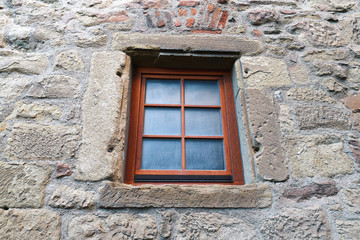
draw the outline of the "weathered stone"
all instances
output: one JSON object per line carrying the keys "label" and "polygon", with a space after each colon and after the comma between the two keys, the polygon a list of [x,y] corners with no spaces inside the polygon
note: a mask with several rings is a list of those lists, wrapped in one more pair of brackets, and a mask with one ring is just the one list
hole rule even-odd
{"label": "weathered stone", "polygon": [[6,211],[0,209],[0,239],[20,239],[35,240],[42,239],[55,240],[60,239],[60,218],[59,214],[45,209],[36,210],[32,209],[13,209]]}
{"label": "weathered stone", "polygon": [[126,10],[120,10],[100,11],[96,11],[88,9],[84,10],[82,10],[78,11],[76,15],[78,20],[85,26],[90,27],[88,26],[93,26],[98,25],[104,23],[110,23],[125,22],[129,20],[129,18],[128,14]]}
{"label": "weathered stone", "polygon": [[236,26],[231,27],[225,31],[227,32],[225,33],[232,34],[241,34],[246,32],[246,25],[238,25]]}
{"label": "weathered stone", "polygon": [[275,58],[267,57],[242,57],[241,61],[243,68],[243,75],[245,79],[246,86],[253,87],[279,87],[290,86],[290,79],[287,71],[287,67],[284,60]]}
{"label": "weathered stone", "polygon": [[257,239],[256,231],[253,225],[244,221],[244,220],[219,214],[220,213],[208,213],[204,212],[196,213],[189,213],[191,212],[180,215],[180,216],[176,226],[177,230],[177,235],[175,239],[219,239],[223,240],[230,239],[235,239],[252,240]]}
{"label": "weathered stone", "polygon": [[343,99],[342,100],[343,103],[354,112],[360,112],[360,94],[356,94],[358,95],[350,95]]}
{"label": "weathered stone", "polygon": [[87,37],[89,38],[83,37],[78,37],[78,39],[74,41],[78,47],[86,48],[91,47],[99,47],[103,46],[107,44],[108,39],[107,35],[100,35],[102,36]]}
{"label": "weathered stone", "polygon": [[360,68],[350,68],[348,74],[349,72],[349,82],[356,83],[358,83],[360,86]]}
{"label": "weathered stone", "polygon": [[296,100],[298,101],[313,102],[320,101],[318,102],[336,103],[335,99],[331,98],[328,94],[320,89],[315,89],[310,87],[307,87],[303,88],[294,88],[290,89],[287,93],[287,97],[290,99]]}
{"label": "weathered stone", "polygon": [[327,61],[333,61],[346,60],[348,54],[347,51],[343,50],[313,50],[307,52],[301,56],[304,61],[312,61],[316,60]]}
{"label": "weathered stone", "polygon": [[72,174],[71,168],[69,164],[63,163],[56,163],[56,178],[59,178],[65,176],[71,176]]}
{"label": "weathered stone", "polygon": [[345,207],[347,210],[353,213],[360,213],[360,190],[359,188],[357,189],[342,189],[340,192],[342,196]]}
{"label": "weathered stone", "polygon": [[279,116],[280,128],[284,135],[292,134],[295,132],[293,116],[291,109],[289,106],[284,104],[280,104],[279,107],[280,107]]}
{"label": "weathered stone", "polygon": [[166,238],[170,238],[172,235],[172,227],[174,223],[175,219],[174,220],[175,214],[172,212],[168,211],[165,211],[161,212],[161,218],[160,229],[160,233],[161,237]]}
{"label": "weathered stone", "polygon": [[338,93],[344,93],[348,88],[344,85],[338,82],[333,78],[326,78],[328,79],[324,79],[321,83],[321,85],[325,87],[329,92],[333,92],[337,94]]}
{"label": "weathered stone", "polygon": [[123,184],[114,187],[108,184],[100,190],[99,202],[101,207],[110,208],[141,207],[194,207],[198,208],[202,207],[211,208],[264,208],[271,206],[272,194],[267,184],[251,184],[242,186],[220,185],[147,185],[135,186]]}
{"label": "weathered stone", "polygon": [[333,196],[337,194],[338,193],[338,189],[336,188],[336,184],[334,181],[330,181],[326,183],[313,183],[306,186],[300,188],[296,188],[292,187],[285,189],[283,196],[286,198],[292,199],[296,199],[297,201],[301,201],[310,199],[312,197],[323,198],[321,197]]}
{"label": "weathered stone", "polygon": [[292,208],[288,208],[281,213],[265,220],[262,224],[259,230],[261,234],[264,239],[306,239],[310,240],[315,239],[331,239],[331,234],[329,226],[327,222],[325,213],[320,208],[298,209]]}
{"label": "weathered stone", "polygon": [[[353,129],[354,129],[360,132],[360,113],[353,113],[351,114],[351,118],[350,120],[353,127]],[[360,164],[360,159],[359,162]]]}
{"label": "weathered stone", "polygon": [[110,177],[116,172],[121,173],[121,161],[123,157],[124,145],[126,134],[126,127],[128,120],[127,106],[128,96],[130,68],[129,59],[123,52],[98,52],[94,53],[91,63],[90,76],[88,87],[84,95],[82,106],[82,118],[83,122],[82,135],[83,139],[79,157],[76,166],[76,179],[81,180],[85,180],[96,181]]}
{"label": "weathered stone", "polygon": [[135,49],[141,49],[154,51],[165,50],[177,50],[189,52],[205,52],[209,51],[224,52],[231,52],[245,54],[259,54],[263,49],[262,43],[257,40],[248,40],[239,38],[234,36],[190,35],[178,35],[142,34],[128,34],[116,33],[113,35],[112,46],[113,50],[121,50],[125,51]]}
{"label": "weathered stone", "polygon": [[11,101],[21,96],[24,91],[25,90],[27,85],[32,81],[32,78],[28,77],[24,77],[8,78],[3,77],[0,82],[0,98],[2,98]]}
{"label": "weathered stone", "polygon": [[339,239],[342,240],[358,240],[360,235],[360,220],[336,220],[336,228],[339,235]]}
{"label": "weathered stone", "polygon": [[258,10],[253,10],[248,13],[248,18],[250,22],[254,25],[259,25],[270,22],[275,22],[279,21],[279,16],[277,12],[274,9],[270,10],[271,9],[267,10],[260,9]]}
{"label": "weathered stone", "polygon": [[111,6],[112,2],[112,0],[88,0],[83,3],[83,4],[85,7],[92,8],[102,9],[107,7]]}
{"label": "weathered stone", "polygon": [[335,0],[309,0],[308,3],[309,4],[314,7],[323,11],[336,12],[343,12],[348,11],[352,9],[356,8],[357,4],[356,0],[345,0],[341,1]]}
{"label": "weathered stone", "polygon": [[77,147],[79,135],[79,131],[78,127],[72,126],[55,125],[51,126],[31,124],[21,123],[15,123],[8,139],[7,144],[3,154],[4,157],[11,159],[41,160],[63,160],[74,156]]}
{"label": "weathered stone", "polygon": [[[353,155],[354,158],[357,163],[360,164],[360,140],[354,136],[351,136],[350,134],[349,139],[349,146],[352,151]],[[360,120],[360,115],[359,118]]]}
{"label": "weathered stone", "polygon": [[337,65],[321,62],[315,62],[314,66],[318,71],[315,73],[320,76],[328,75],[332,75],[341,79],[346,79],[347,77],[347,69],[343,67]]}
{"label": "weathered stone", "polygon": [[300,178],[305,177],[311,177],[318,176],[331,177],[342,174],[350,174],[353,172],[354,168],[352,160],[343,152],[343,142],[340,136],[336,135],[312,135],[310,136],[298,136],[288,137],[286,140],[286,146],[287,154],[293,175]]}
{"label": "weathered stone", "polygon": [[253,147],[257,152],[255,156],[256,163],[260,174],[265,180],[280,181],[285,181],[288,177],[288,171],[285,159],[285,154],[280,141],[281,139],[281,135],[278,122],[278,118],[275,110],[275,106],[272,100],[268,98],[260,91],[256,89],[248,89],[246,93],[249,112],[249,118],[252,135]]}
{"label": "weathered stone", "polygon": [[132,215],[124,213],[117,213],[104,218],[97,217],[92,214],[76,217],[73,218],[68,225],[68,240],[87,239],[111,239],[115,237],[118,239],[157,239],[158,231],[154,218],[150,215],[146,214]]}
{"label": "weathered stone", "polygon": [[300,105],[296,105],[294,111],[295,116],[298,123],[299,129],[303,130],[307,130],[321,128],[331,128],[335,129],[344,130],[351,128],[350,119],[350,112],[342,109],[324,106],[320,106]]}
{"label": "weathered stone", "polygon": [[76,208],[80,209],[87,208],[94,206],[94,193],[92,192],[87,191],[83,191],[79,189],[75,189],[68,186],[63,185],[56,187],[56,190],[51,194],[48,204],[52,207],[57,208]]}
{"label": "weathered stone", "polygon": [[4,35],[6,42],[14,48],[26,50],[33,49],[35,47],[30,45],[35,45],[31,43],[31,34],[33,33],[34,29],[29,27],[25,27],[14,25],[10,28],[8,26],[5,30]]}
{"label": "weathered stone", "polygon": [[[34,164],[30,164],[8,163],[0,162],[0,207],[27,207],[38,208],[42,206],[43,204],[45,193],[45,188],[50,176],[51,172],[50,167],[46,165]],[[2,229],[0,226],[0,233]],[[1,218],[1,212],[0,214],[0,220]],[[1,220],[0,225],[1,227]]]}
{"label": "weathered stone", "polygon": [[43,104],[30,103],[32,104],[25,104],[21,101],[14,104],[14,109],[12,113],[5,119],[8,120],[19,118],[28,119],[33,119],[39,121],[46,121],[59,120],[62,115],[62,109],[57,106],[53,105]]}
{"label": "weathered stone", "polygon": [[8,72],[6,73],[16,72],[26,74],[40,74],[44,72],[48,66],[49,63],[46,54],[25,54],[17,52],[5,50],[0,50],[0,72]]}
{"label": "weathered stone", "polygon": [[70,51],[63,52],[56,56],[54,62],[55,60],[55,65],[54,63],[55,68],[70,71],[80,71],[84,69],[84,65],[77,51],[73,50],[68,50]]}
{"label": "weathered stone", "polygon": [[34,97],[39,98],[74,98],[78,96],[81,88],[77,80],[71,77],[63,75],[53,75],[44,78],[40,81],[33,82],[30,86],[28,91],[26,92],[26,96]]}
{"label": "weathered stone", "polygon": [[291,79],[295,84],[305,84],[309,83],[308,69],[305,66],[301,65],[294,65],[296,66],[289,67],[289,71]]}

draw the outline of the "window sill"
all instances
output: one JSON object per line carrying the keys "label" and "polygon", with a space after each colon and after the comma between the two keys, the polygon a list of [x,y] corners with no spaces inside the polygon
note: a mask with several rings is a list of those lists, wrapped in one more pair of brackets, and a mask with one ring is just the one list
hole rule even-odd
{"label": "window sill", "polygon": [[163,185],[142,185],[138,186],[123,184],[107,183],[100,191],[99,202],[101,207],[106,208],[124,208],[131,207],[135,208],[154,207],[176,207],[183,208],[187,207],[196,208],[266,208],[271,206],[272,200],[272,193],[267,184],[252,184],[239,186],[231,185],[179,185],[175,184]]}

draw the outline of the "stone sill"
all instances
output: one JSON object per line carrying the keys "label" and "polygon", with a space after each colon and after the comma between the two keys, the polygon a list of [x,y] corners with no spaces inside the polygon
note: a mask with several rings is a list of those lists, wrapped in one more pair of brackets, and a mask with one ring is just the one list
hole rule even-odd
{"label": "stone sill", "polygon": [[144,185],[136,186],[125,184],[120,184],[108,183],[100,189],[100,194],[99,199],[100,207],[107,208],[124,208],[131,207],[135,208],[156,207],[164,207],[168,208],[173,207],[183,208],[187,207],[194,208],[266,208],[271,206],[272,202],[272,193],[267,184],[252,184],[239,186],[229,185],[179,185],[175,184],[163,185]]}

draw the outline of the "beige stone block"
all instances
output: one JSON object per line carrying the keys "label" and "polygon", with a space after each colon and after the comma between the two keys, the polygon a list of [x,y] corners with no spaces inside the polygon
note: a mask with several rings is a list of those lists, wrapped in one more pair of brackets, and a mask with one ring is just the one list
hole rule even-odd
{"label": "beige stone block", "polygon": [[75,189],[71,187],[64,185],[62,185],[57,187],[50,197],[48,204],[52,207],[57,208],[76,208],[80,209],[87,208],[94,206],[94,193],[89,191],[84,191],[79,189]]}
{"label": "beige stone block", "polygon": [[338,175],[351,174],[354,170],[354,165],[351,159],[343,151],[344,145],[341,136],[337,135],[312,135],[310,136],[297,136],[289,137],[285,140],[288,159],[294,176],[299,178],[319,176],[326,177],[332,177]]}
{"label": "beige stone block", "polygon": [[360,235],[360,221],[358,220],[336,220],[336,228],[339,235],[339,239],[342,240],[358,240]]}
{"label": "beige stone block", "polygon": [[292,115],[292,111],[290,107],[290,106],[284,104],[280,104],[279,107],[280,108],[279,113],[279,117],[280,129],[283,133],[287,135],[295,133],[294,122],[293,116]]}
{"label": "beige stone block", "polygon": [[336,0],[309,0],[307,3],[316,9],[318,9],[331,12],[342,12],[350,10],[356,8],[357,4],[356,0],[344,0],[340,1]]}
{"label": "beige stone block", "polygon": [[30,77],[18,77],[14,78],[10,77],[2,77],[1,81],[0,82],[0,98],[3,98],[9,101],[12,101],[21,96],[22,94],[26,89],[27,85],[31,83],[34,80]]}
{"label": "beige stone block", "polygon": [[38,210],[30,209],[11,209],[7,211],[0,210],[0,239],[19,239],[36,240],[43,239],[52,240],[56,240],[60,239],[60,218],[59,214],[45,209]]}
{"label": "beige stone block", "polygon": [[102,36],[97,36],[89,37],[79,36],[77,40],[75,40],[76,45],[79,47],[85,48],[92,47],[100,47],[106,45],[108,41],[108,39],[107,35],[100,35]]}
{"label": "beige stone block", "polygon": [[[44,201],[45,191],[46,184],[48,183],[51,172],[49,165],[31,164],[8,163],[0,162],[0,207],[29,207],[38,208],[42,206]],[[1,218],[1,212],[0,214],[0,220]],[[1,220],[0,225],[1,226]],[[1,233],[1,227],[0,228]]]}
{"label": "beige stone block", "polygon": [[56,69],[61,69],[63,70],[76,72],[77,71],[81,71],[84,69],[84,65],[79,54],[76,50],[70,50],[61,53],[56,56],[54,61],[55,63],[54,65]]}
{"label": "beige stone block", "polygon": [[9,135],[5,149],[3,153],[4,157],[11,159],[40,160],[64,160],[74,156],[78,144],[79,136],[79,128],[75,126],[53,125],[43,125],[20,123],[16,123]]}
{"label": "beige stone block", "polygon": [[347,56],[348,56],[348,52],[344,50],[313,50],[305,53],[301,56],[304,61],[313,61],[317,60],[326,61],[333,61],[346,60]]}
{"label": "beige stone block", "polygon": [[358,189],[342,189],[340,192],[342,196],[343,201],[346,209],[351,212],[354,213],[360,213],[360,188]]}
{"label": "beige stone block", "polygon": [[101,207],[109,208],[144,207],[168,207],[221,208],[265,208],[271,206],[272,200],[272,194],[267,184],[253,184],[241,186],[221,185],[148,185],[134,186],[125,184],[121,184],[117,186],[112,186],[108,184],[100,190],[99,202]]}
{"label": "beige stone block", "polygon": [[288,74],[287,67],[284,60],[270,57],[242,57],[241,60],[243,70],[243,74],[245,81],[246,86],[251,87],[277,87],[290,86],[290,79]]}
{"label": "beige stone block", "polygon": [[309,75],[307,67],[306,67],[302,65],[298,65],[290,67],[289,66],[289,71],[292,82],[293,82],[296,84],[305,84],[309,83]]}
{"label": "beige stone block", "polygon": [[14,109],[12,113],[7,117],[6,116],[6,120],[17,119],[15,118],[24,119],[33,119],[39,121],[44,121],[48,122],[54,120],[59,120],[62,115],[62,109],[56,105],[42,104],[30,103],[32,104],[25,104],[21,101],[14,104]]}
{"label": "beige stone block", "polygon": [[326,92],[320,89],[316,89],[309,87],[306,87],[302,88],[294,88],[290,89],[287,93],[287,98],[299,101],[312,102],[317,102],[336,103],[335,99],[331,98]]}
{"label": "beige stone block", "polygon": [[114,52],[98,52],[94,53],[91,63],[90,77],[87,89],[84,95],[82,103],[82,118],[83,122],[82,135],[83,138],[79,156],[76,165],[76,179],[81,180],[85,180],[96,181],[114,176],[115,172],[121,173],[121,169],[126,133],[126,127],[129,116],[127,111],[129,92],[130,74],[130,70],[129,58],[122,52],[112,51]]}

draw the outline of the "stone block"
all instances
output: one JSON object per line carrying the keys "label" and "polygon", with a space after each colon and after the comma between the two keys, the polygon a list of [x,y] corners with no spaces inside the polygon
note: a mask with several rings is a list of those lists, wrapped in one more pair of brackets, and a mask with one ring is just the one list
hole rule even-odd
{"label": "stone block", "polygon": [[356,189],[343,189],[339,192],[341,193],[345,208],[346,209],[350,212],[355,213],[360,213],[360,188]]}
{"label": "stone block", "polygon": [[309,87],[306,87],[302,88],[294,88],[290,89],[287,93],[287,98],[299,101],[312,102],[317,102],[336,103],[335,99],[331,98],[327,93],[320,89],[316,89]]}
{"label": "stone block", "polygon": [[309,83],[309,76],[308,70],[305,66],[301,65],[294,65],[296,66],[289,67],[289,71],[292,82],[293,82],[296,84],[305,84]]}
{"label": "stone block", "polygon": [[33,79],[30,77],[18,77],[14,78],[10,77],[2,77],[0,84],[0,98],[7,99],[5,100],[11,101],[15,100],[15,99],[20,97],[26,89],[29,83],[31,83]]}
{"label": "stone block", "polygon": [[[0,162],[0,207],[19,207],[38,208],[42,206],[44,201],[45,191],[46,184],[48,183],[51,172],[50,167],[46,165],[34,164],[28,164],[8,163]],[[0,220],[1,218],[1,212],[0,214]],[[0,225],[1,226],[1,220]],[[1,227],[0,228],[1,233]]]}
{"label": "stone block", "polygon": [[76,72],[77,71],[81,71],[84,69],[84,65],[82,61],[80,56],[77,51],[73,50],[69,50],[61,53],[56,56],[54,62],[55,69],[61,69],[63,70]]}
{"label": "stone block", "polygon": [[79,189],[75,189],[65,185],[62,185],[57,187],[50,197],[49,200],[48,204],[52,207],[57,208],[67,208],[65,209],[74,208],[81,209],[88,208],[94,206],[94,194],[93,192],[85,191]]}
{"label": "stone block", "polygon": [[337,194],[338,193],[338,189],[336,188],[336,184],[334,181],[330,181],[326,183],[314,183],[298,188],[290,187],[284,190],[283,196],[286,198],[292,199],[296,199],[297,201],[301,201],[310,199],[312,197],[323,198],[321,197],[333,196]]}
{"label": "stone block", "polygon": [[[353,155],[354,158],[357,163],[360,164],[360,139],[355,137],[356,136],[349,136],[349,146],[352,151]],[[358,126],[358,130],[360,133],[360,114],[356,114],[358,115],[358,123],[357,128]]]}
{"label": "stone block", "polygon": [[321,62],[316,62],[315,61],[314,66],[317,70],[316,75],[321,76],[327,76],[331,75],[340,79],[346,79],[347,77],[347,69],[338,65],[333,64],[329,63]]}
{"label": "stone block", "polygon": [[282,132],[286,135],[293,134],[295,133],[294,122],[293,116],[291,108],[287,105],[283,104],[280,104],[279,107],[280,107],[279,114],[279,118],[280,128]]}
{"label": "stone block", "polygon": [[357,1],[355,0],[345,0],[341,1],[335,0],[309,0],[307,3],[311,6],[312,6],[322,11],[337,12],[345,12],[350,10],[356,8],[357,5]]}
{"label": "stone block", "polygon": [[59,214],[45,209],[38,210],[30,209],[11,209],[7,211],[0,210],[0,239],[18,239],[37,240],[41,239],[56,240],[60,239],[60,218]]}
{"label": "stone block", "polygon": [[272,217],[270,217],[264,220],[259,230],[264,240],[271,239],[305,239],[309,240],[316,239],[331,239],[331,234],[328,222],[327,221],[325,212],[319,208],[298,209],[292,208],[282,210],[284,211]]}
{"label": "stone block", "polygon": [[85,48],[92,47],[100,47],[106,45],[108,41],[108,39],[107,35],[100,35],[102,36],[87,37],[81,36],[80,38],[80,35],[76,41],[75,39],[75,44],[79,47]]}
{"label": "stone block", "polygon": [[293,175],[298,178],[320,176],[327,177],[331,177],[342,174],[351,174],[354,170],[353,161],[343,151],[344,146],[341,136],[335,135],[313,135],[309,136],[294,136],[286,138],[286,146],[287,154]]}
{"label": "stone block", "polygon": [[9,73],[14,72],[26,74],[40,74],[44,72],[47,68],[49,64],[46,54],[38,54],[32,53],[26,54],[18,52],[6,50],[0,50],[0,73],[5,72]]}
{"label": "stone block", "polygon": [[248,14],[248,18],[250,22],[254,25],[261,25],[265,23],[271,22],[275,22],[279,21],[279,14],[273,9],[254,9],[256,10],[251,10]]}
{"label": "stone block", "polygon": [[245,79],[246,86],[251,87],[279,87],[290,86],[290,79],[288,73],[286,64],[284,60],[270,57],[241,57],[241,61],[243,70],[243,75]]}
{"label": "stone block", "polygon": [[147,185],[135,186],[123,184],[116,186],[112,186],[108,184],[100,190],[99,202],[101,207],[108,208],[118,208],[135,207],[139,208],[150,207],[190,207],[199,208],[203,207],[208,208],[265,208],[271,206],[272,198],[272,194],[267,184],[253,184],[242,186],[220,185]]}
{"label": "stone block", "polygon": [[330,92],[334,92],[335,94],[342,93],[346,93],[344,92],[348,89],[347,86],[344,85],[338,82],[336,79],[332,78],[326,78],[328,79],[324,79],[321,83],[322,86]]}
{"label": "stone block", "polygon": [[358,68],[350,68],[348,74],[349,72],[349,76],[348,81],[352,83],[355,83],[360,84],[360,67]]}
{"label": "stone block", "polygon": [[253,149],[259,150],[255,155],[256,163],[261,177],[267,180],[278,181],[285,181],[288,177],[288,171],[286,163],[285,154],[281,144],[281,133],[279,128],[278,117],[275,110],[275,106],[273,101],[267,97],[260,91],[256,89],[248,89],[246,92],[247,100],[247,104],[249,111],[249,124],[251,129],[253,145]]}
{"label": "stone block", "polygon": [[122,9],[108,10],[101,10],[83,9],[79,11],[76,14],[77,19],[85,26],[90,27],[88,26],[93,26],[105,23],[120,23],[125,22],[129,20],[129,17],[127,11]]}
{"label": "stone block", "polygon": [[68,240],[87,239],[112,239],[115,237],[118,239],[158,239],[158,230],[153,216],[146,214],[132,215],[124,213],[116,213],[118,214],[113,214],[106,217],[99,218],[92,214],[76,217],[71,220],[68,225]]}
{"label": "stone block", "polygon": [[339,239],[342,240],[358,240],[360,235],[360,220],[336,220],[336,228],[339,235]]}
{"label": "stone block", "polygon": [[71,176],[72,174],[71,168],[69,164],[63,163],[56,163],[56,178],[58,178],[66,176]]}
{"label": "stone block", "polygon": [[4,151],[3,156],[10,159],[40,160],[64,160],[74,156],[78,144],[79,136],[79,128],[75,126],[53,125],[43,125],[20,123],[16,123],[9,135],[5,150]]}
{"label": "stone block", "polygon": [[350,109],[354,112],[360,112],[360,94],[356,94],[358,95],[350,95],[343,99],[342,100],[343,103]]}
{"label": "stone block", "polygon": [[304,61],[313,61],[317,60],[326,61],[333,61],[346,60],[347,56],[348,56],[348,52],[344,50],[313,50],[305,53],[301,56]]}
{"label": "stone block", "polygon": [[350,111],[332,107],[322,106],[297,105],[296,105],[294,109],[294,113],[300,130],[308,130],[320,128],[328,128],[340,130],[345,130],[350,129],[351,125],[349,119],[350,121]]}
{"label": "stone block", "polygon": [[129,81],[130,69],[129,58],[122,52],[112,51],[114,52],[97,52],[93,54],[91,63],[90,76],[87,89],[84,95],[82,103],[82,118],[83,122],[82,135],[83,138],[79,156],[76,165],[76,179],[83,180],[97,181],[103,179],[113,176],[115,172],[121,173],[121,169],[124,147],[124,143],[126,135],[126,127],[129,116],[127,111],[130,79]]}

